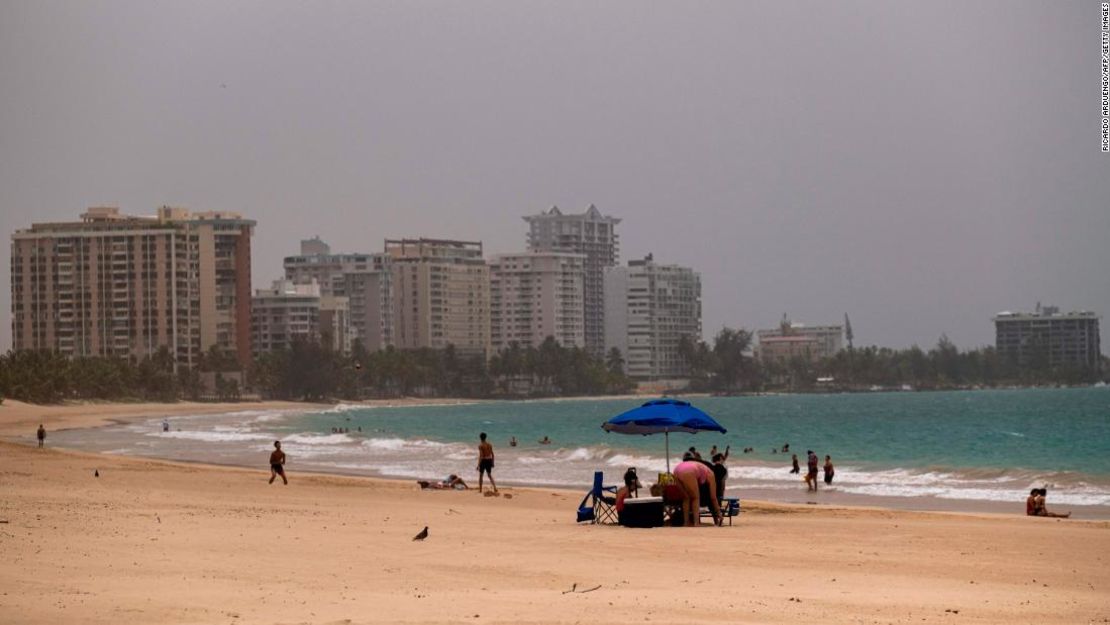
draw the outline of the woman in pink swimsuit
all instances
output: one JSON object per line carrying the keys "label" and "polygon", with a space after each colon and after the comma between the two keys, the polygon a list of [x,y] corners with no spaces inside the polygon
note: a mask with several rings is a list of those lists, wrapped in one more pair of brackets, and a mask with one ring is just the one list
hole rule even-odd
{"label": "woman in pink swimsuit", "polygon": [[[683,526],[695,526],[700,525],[700,498],[699,487],[704,484],[707,488],[706,492],[712,494],[717,492],[716,479],[712,470],[703,463],[693,459],[693,455],[688,452],[683,456],[683,461],[676,466],[673,472],[676,482],[680,485],[683,492]],[[718,502],[714,496],[709,496],[710,506],[714,516],[715,524],[720,525],[721,521],[721,514]]]}

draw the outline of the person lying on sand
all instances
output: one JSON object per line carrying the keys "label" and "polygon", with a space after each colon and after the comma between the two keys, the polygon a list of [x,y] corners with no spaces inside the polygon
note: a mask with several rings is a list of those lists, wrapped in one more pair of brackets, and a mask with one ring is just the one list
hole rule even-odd
{"label": "person lying on sand", "polygon": [[433,489],[437,490],[442,489],[467,490],[469,487],[462,478],[455,474],[452,474],[440,482],[434,482],[422,480],[416,482],[424,489]]}

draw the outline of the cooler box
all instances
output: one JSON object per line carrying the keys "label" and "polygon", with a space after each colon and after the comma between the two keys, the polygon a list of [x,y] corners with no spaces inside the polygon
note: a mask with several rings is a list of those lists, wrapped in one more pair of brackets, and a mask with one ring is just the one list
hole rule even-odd
{"label": "cooler box", "polygon": [[619,523],[624,526],[645,528],[650,527],[662,527],[664,523],[664,512],[663,501],[661,497],[642,497],[638,498],[628,498],[624,500],[624,507],[619,516]]}

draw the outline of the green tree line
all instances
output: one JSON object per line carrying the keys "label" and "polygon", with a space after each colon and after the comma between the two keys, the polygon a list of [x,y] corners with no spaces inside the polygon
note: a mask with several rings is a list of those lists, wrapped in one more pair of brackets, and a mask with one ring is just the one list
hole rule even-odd
{"label": "green tree line", "polygon": [[628,392],[634,385],[623,373],[623,363],[601,362],[580,348],[562,346],[549,336],[538,348],[514,344],[487,360],[479,355],[463,356],[451,345],[441,350],[429,349],[401,350],[391,347],[370,353],[357,341],[348,355],[335,352],[315,342],[297,341],[288,349],[261,354],[255,361],[250,373],[250,385],[267,398],[314,400],[328,398],[353,399],[408,396],[444,397],[500,397],[590,395]]}
{"label": "green tree line", "polygon": [[819,388],[817,378],[832,378],[831,382],[819,387],[849,390],[874,387],[899,387],[905,385],[921,390],[1008,386],[1078,385],[1096,382],[1110,370],[1110,362],[1103,356],[1099,368],[1071,366],[1050,366],[1047,356],[1034,351],[1028,362],[1021,364],[1002,356],[991,346],[961,351],[943,334],[934,348],[925,351],[916,345],[906,349],[894,349],[874,346],[844,349],[833,355],[816,361],[803,357],[796,357],[786,362],[761,363],[751,355],[752,335],[748,330],[725,328],[717,334],[711,343],[687,337],[681,341],[678,349],[692,371],[692,389],[725,393],[779,390],[805,391]]}

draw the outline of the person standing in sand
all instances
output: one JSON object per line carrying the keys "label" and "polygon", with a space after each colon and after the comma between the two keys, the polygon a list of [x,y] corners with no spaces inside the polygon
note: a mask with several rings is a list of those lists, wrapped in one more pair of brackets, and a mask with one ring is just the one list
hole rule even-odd
{"label": "person standing in sand", "polygon": [[43,449],[46,436],[46,431],[43,424],[40,424],[37,430],[36,434],[38,442],[38,447]]}
{"label": "person standing in sand", "polygon": [[491,486],[492,492],[497,493],[497,489],[492,474],[492,470],[494,467],[494,453],[492,445],[487,440],[487,434],[483,432],[479,435],[480,441],[478,448],[479,457],[478,461],[479,483],[479,487],[478,492],[481,493],[483,488],[483,479],[485,475],[488,475]]}
{"label": "person standing in sand", "polygon": [[268,483],[272,484],[277,476],[280,475],[283,481],[286,486],[288,483],[283,467],[286,461],[286,455],[281,449],[281,445],[280,441],[274,441],[275,450],[270,455],[271,476]]}

